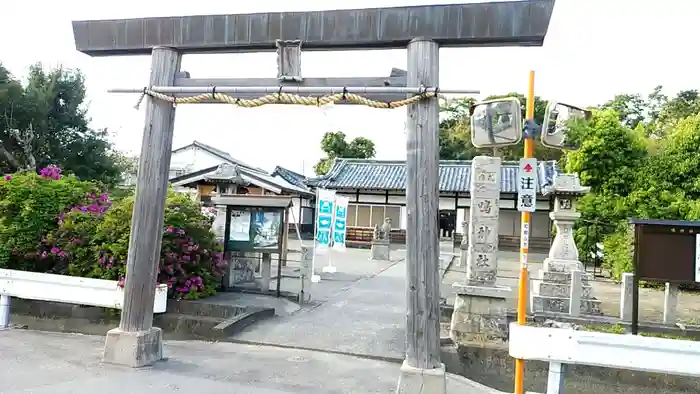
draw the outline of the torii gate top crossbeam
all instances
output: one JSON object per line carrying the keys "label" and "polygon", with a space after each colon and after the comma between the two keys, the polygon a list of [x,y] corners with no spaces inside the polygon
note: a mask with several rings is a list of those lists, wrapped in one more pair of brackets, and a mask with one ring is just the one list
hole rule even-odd
{"label": "torii gate top crossbeam", "polygon": [[556,0],[527,0],[500,2],[322,11],[169,17],[111,20],[73,21],[76,50],[92,56],[104,56],[150,54],[152,47],[165,46],[176,48],[186,53],[239,52],[251,52],[276,50],[275,39],[303,41],[304,50],[381,49],[405,48],[409,41],[416,37],[428,37],[443,46],[541,46],[546,35],[554,6]]}

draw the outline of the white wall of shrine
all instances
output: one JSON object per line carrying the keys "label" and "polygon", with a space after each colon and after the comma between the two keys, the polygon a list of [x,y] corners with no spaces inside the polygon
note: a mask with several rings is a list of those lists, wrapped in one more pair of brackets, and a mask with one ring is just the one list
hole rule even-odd
{"label": "white wall of shrine", "polygon": [[[406,196],[397,192],[392,192],[381,194],[381,191],[349,190],[343,190],[336,193],[349,198],[348,225],[352,227],[372,227],[376,224],[382,224],[386,217],[392,218],[392,228],[397,229],[406,229]],[[499,201],[500,210],[499,225],[499,235],[520,236],[520,213],[515,209],[516,203],[514,197],[503,197]],[[470,198],[466,196],[457,196],[453,194],[441,196],[439,202],[439,210],[456,210],[457,222],[457,232],[462,232],[461,223],[468,220],[469,214]],[[532,216],[531,237],[549,237],[551,230],[551,223],[549,218],[550,200],[537,200],[536,211]]]}

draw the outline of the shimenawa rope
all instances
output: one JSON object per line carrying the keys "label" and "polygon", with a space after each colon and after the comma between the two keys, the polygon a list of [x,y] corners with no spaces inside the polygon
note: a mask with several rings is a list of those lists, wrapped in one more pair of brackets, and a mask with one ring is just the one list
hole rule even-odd
{"label": "shimenawa rope", "polygon": [[291,104],[312,106],[322,106],[343,101],[375,108],[384,109],[390,109],[402,107],[422,100],[440,96],[438,87],[430,92],[426,90],[421,93],[402,100],[387,102],[372,100],[353,93],[337,93],[319,97],[303,96],[282,92],[266,95],[253,99],[241,99],[228,94],[214,92],[184,97],[177,97],[156,92],[150,89],[145,88],[134,108],[138,109],[144,98],[147,95],[155,99],[170,102],[174,104],[190,104],[213,100],[246,108],[251,108],[258,107],[269,104]]}

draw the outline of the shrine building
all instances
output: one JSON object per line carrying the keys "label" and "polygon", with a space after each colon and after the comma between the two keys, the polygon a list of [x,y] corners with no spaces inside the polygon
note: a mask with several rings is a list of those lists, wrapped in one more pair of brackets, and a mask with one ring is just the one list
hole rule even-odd
{"label": "shrine building", "polygon": [[[405,242],[406,218],[405,196],[406,168],[405,161],[361,159],[336,159],[332,167],[326,175],[305,181],[310,187],[330,189],[350,199],[348,214],[348,244],[367,242],[371,239],[372,227],[383,224],[384,218],[391,218],[393,227],[391,237],[393,242]],[[441,160],[439,168],[439,214],[441,238],[461,238],[463,222],[469,221],[471,161]],[[518,161],[504,161],[502,165],[499,228],[499,246],[501,250],[515,250],[519,249],[521,220],[520,212],[516,210]],[[536,210],[531,217],[530,250],[547,251],[551,242],[551,222],[549,216],[552,204],[552,197],[542,195],[542,187],[550,184],[557,169],[555,160],[538,163],[537,171],[538,183],[536,202]]]}

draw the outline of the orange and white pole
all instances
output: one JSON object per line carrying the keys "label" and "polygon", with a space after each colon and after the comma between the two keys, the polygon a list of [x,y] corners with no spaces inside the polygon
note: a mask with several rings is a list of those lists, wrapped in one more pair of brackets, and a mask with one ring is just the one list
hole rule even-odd
{"label": "orange and white pole", "polygon": [[[530,212],[523,211],[521,215],[521,225],[520,270],[518,290],[517,317],[517,323],[524,326],[526,322],[527,305],[528,269],[528,260],[529,234],[525,234],[529,228],[531,218]],[[534,71],[530,71],[529,76],[526,106],[526,119],[530,120],[534,119],[534,107],[535,103],[534,96]],[[524,360],[520,359],[515,359],[515,365],[514,394],[524,394]],[[533,136],[529,135],[524,138],[524,158],[533,158],[534,144]]]}

